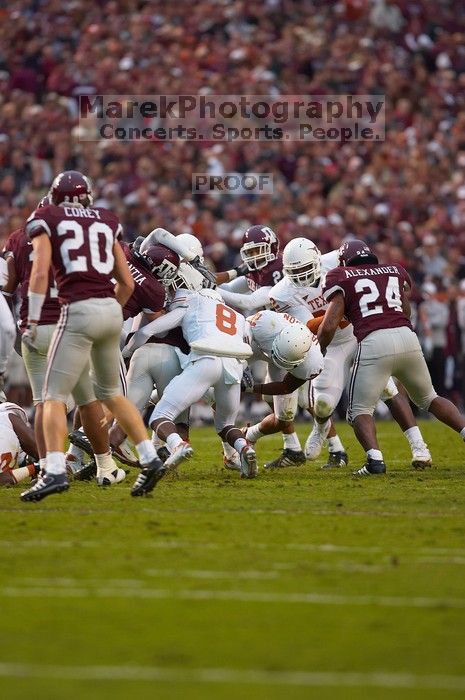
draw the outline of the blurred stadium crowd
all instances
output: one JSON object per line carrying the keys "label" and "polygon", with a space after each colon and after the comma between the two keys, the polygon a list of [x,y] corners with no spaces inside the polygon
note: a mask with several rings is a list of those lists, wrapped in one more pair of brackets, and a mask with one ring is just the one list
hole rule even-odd
{"label": "blurred stadium crowd", "polygon": [[[200,238],[213,267],[222,270],[236,263],[243,232],[252,223],[266,223],[278,233],[282,246],[295,235],[311,238],[324,253],[339,245],[344,236],[363,238],[374,248],[381,261],[401,262],[417,283],[417,325],[437,391],[463,403],[465,391],[465,69],[465,3],[461,0],[210,0],[168,2],[164,0],[13,0],[0,8],[0,242],[23,223],[58,171],[75,168],[91,176],[99,205],[113,209],[121,219],[128,241],[160,225],[176,233],[191,231]],[[81,94],[193,94],[269,94],[273,95],[353,93],[386,95],[387,136],[384,143],[286,142],[253,143],[115,142],[84,143],[79,140],[77,101]],[[191,195],[192,172],[232,172],[272,172],[275,178],[273,196]]]}

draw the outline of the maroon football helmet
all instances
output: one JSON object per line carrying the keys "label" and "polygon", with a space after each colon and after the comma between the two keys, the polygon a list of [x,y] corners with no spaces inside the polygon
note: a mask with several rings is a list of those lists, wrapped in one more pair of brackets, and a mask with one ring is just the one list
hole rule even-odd
{"label": "maroon football helmet", "polygon": [[71,170],[65,171],[56,176],[50,188],[49,195],[52,204],[57,205],[63,203],[80,204],[86,207],[92,205],[93,201],[92,189],[90,180],[80,172]]}
{"label": "maroon football helmet", "polygon": [[275,260],[279,251],[279,241],[277,236],[272,229],[266,226],[254,225],[249,228],[244,234],[240,253],[242,259],[250,271],[259,270]]}
{"label": "maroon football helmet", "polygon": [[352,239],[343,243],[340,247],[338,252],[339,262],[339,266],[349,266],[361,264],[378,263],[378,259],[365,242],[356,239]]}
{"label": "maroon football helmet", "polygon": [[136,256],[142,263],[159,281],[168,283],[176,275],[180,262],[180,258],[176,253],[166,246],[160,244],[156,244],[149,247],[142,253],[137,254],[133,251]]}

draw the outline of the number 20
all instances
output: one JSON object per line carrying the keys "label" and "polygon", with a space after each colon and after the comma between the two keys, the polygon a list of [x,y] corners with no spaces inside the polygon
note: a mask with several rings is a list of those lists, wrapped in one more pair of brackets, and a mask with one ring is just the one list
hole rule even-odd
{"label": "number 20", "polygon": [[[61,254],[65,268],[67,273],[87,272],[89,261],[92,268],[102,274],[108,274],[113,271],[114,263],[113,248],[114,242],[112,229],[106,223],[94,221],[89,227],[88,232],[88,237],[90,253],[90,262],[88,259],[86,255],[79,255],[72,259],[69,252],[79,250],[84,244],[84,234],[83,227],[75,220],[61,221],[57,227],[57,232],[60,237],[72,231],[75,236],[65,239],[60,247]],[[104,235],[104,244],[105,260],[101,259],[99,244],[100,234]]]}

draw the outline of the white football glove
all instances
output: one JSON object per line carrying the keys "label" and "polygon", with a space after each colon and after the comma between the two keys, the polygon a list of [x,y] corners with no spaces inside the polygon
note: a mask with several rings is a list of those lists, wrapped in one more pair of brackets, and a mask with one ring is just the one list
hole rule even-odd
{"label": "white football glove", "polygon": [[28,324],[26,329],[22,335],[21,338],[22,343],[24,343],[28,349],[36,353],[38,349],[36,345],[37,333],[37,323],[32,322]]}

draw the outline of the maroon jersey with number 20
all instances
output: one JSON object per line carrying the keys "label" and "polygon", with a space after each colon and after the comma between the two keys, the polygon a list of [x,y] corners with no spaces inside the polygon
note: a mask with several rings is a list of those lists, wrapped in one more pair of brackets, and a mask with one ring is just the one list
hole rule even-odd
{"label": "maroon jersey with number 20", "polygon": [[26,231],[30,238],[46,233],[50,239],[52,247],[52,265],[57,286],[60,303],[66,304],[91,298],[114,297],[114,282],[113,278],[114,260],[113,249],[115,241],[121,234],[121,226],[116,216],[111,212],[102,208],[85,208],[69,204],[60,206],[51,205],[37,210],[29,217],[26,226]]}
{"label": "maroon jersey with number 20", "polygon": [[323,295],[329,301],[335,293],[341,292],[344,296],[346,318],[352,323],[354,334],[359,342],[375,330],[394,328],[405,326],[412,328],[410,321],[402,310],[402,300],[405,288],[411,287],[411,280],[405,269],[399,265],[389,265],[372,264],[364,266],[337,267],[329,271],[326,277]]}

